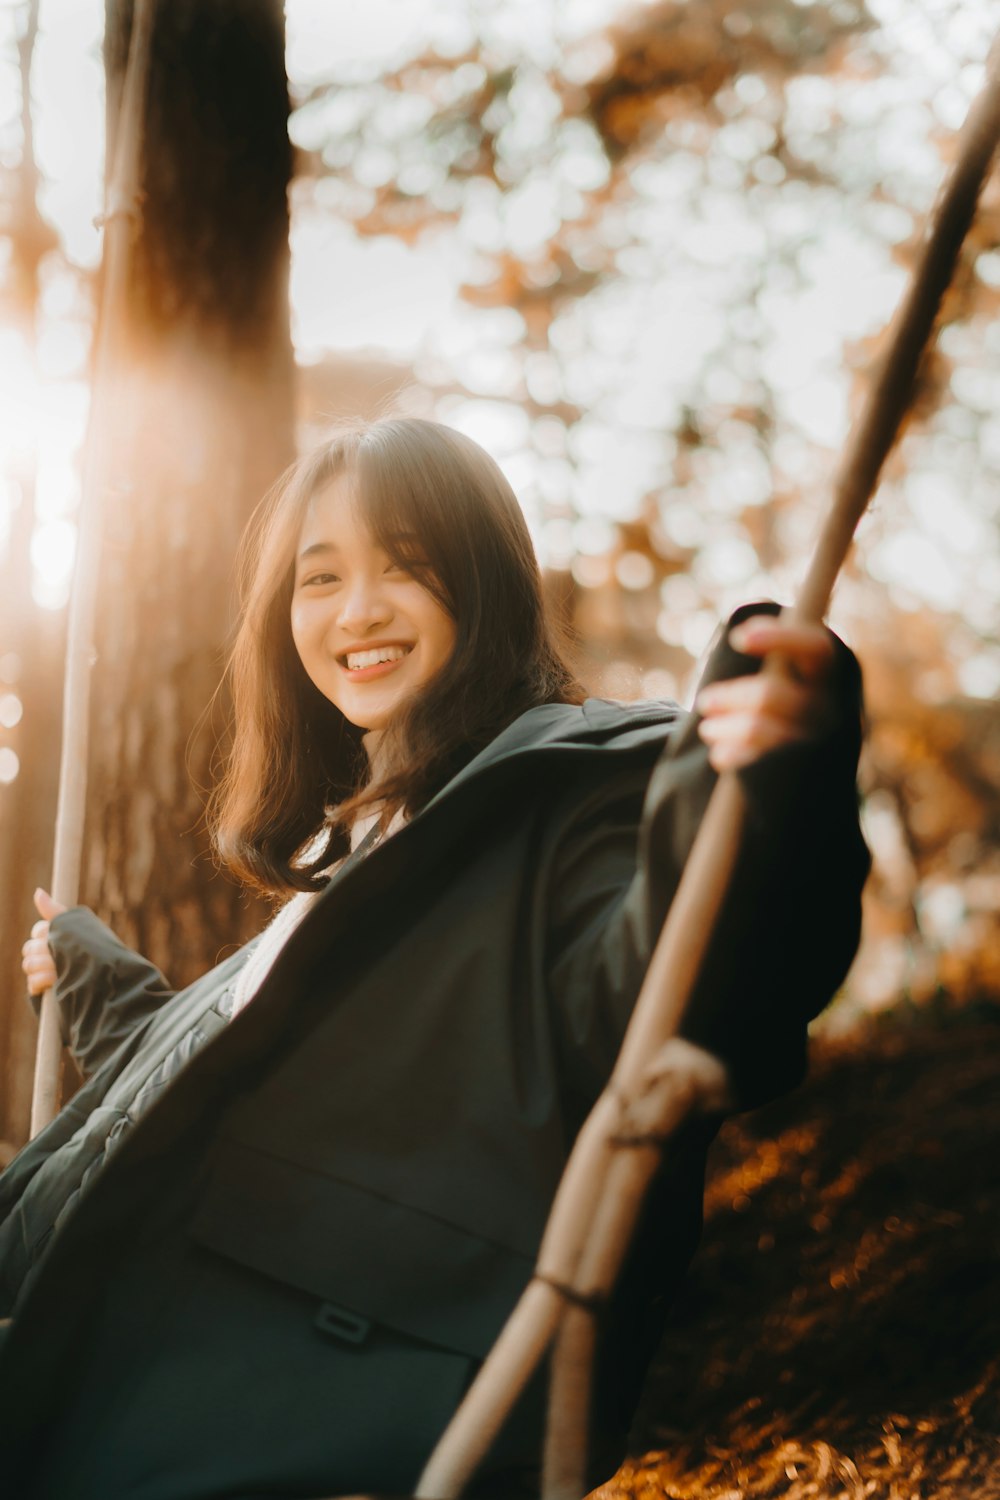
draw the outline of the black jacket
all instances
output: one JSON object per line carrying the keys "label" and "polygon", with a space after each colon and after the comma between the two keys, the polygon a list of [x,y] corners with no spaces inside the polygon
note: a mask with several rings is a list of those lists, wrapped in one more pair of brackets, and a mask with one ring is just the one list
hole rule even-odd
{"label": "black jacket", "polygon": [[[463,1357],[461,1377],[412,1444],[424,1457],[474,1363],[485,1355],[529,1276],[547,1211],[575,1132],[607,1076],[714,777],[691,721],[671,704],[589,701],[581,708],[554,704],[528,711],[473,760],[403,830],[342,868],[286,945],[252,1004],[228,1026],[218,1011],[247,948],[172,999],[161,976],[74,908],[51,925],[67,1032],[91,1077],[76,1098],[0,1179],[0,1282],[17,1313],[0,1357],[0,1419],[7,1458],[29,1496],[40,1445],[58,1444],[62,1409],[122,1288],[149,1286],[137,1264],[175,1241],[267,1278],[369,1326]],[[858,941],[860,892],[869,862],[857,825],[855,779],[860,712],[856,664],[845,650],[838,659],[840,719],[823,741],[779,750],[742,774],[751,806],[748,834],[715,943],[681,1030],[726,1060],[741,1107],[795,1084],[804,1072],[806,1027],[843,978]],[[620,1444],[667,1293],[697,1241],[704,1150],[715,1124],[693,1127],[668,1151],[610,1319],[599,1425],[611,1451]],[[408,1484],[411,1468],[329,1475],[330,1486]],[[723,644],[708,675],[725,676],[750,665]],[[510,1455],[523,1460],[534,1411],[510,1440]],[[187,1063],[167,1088],[161,1068],[173,1056]]]}

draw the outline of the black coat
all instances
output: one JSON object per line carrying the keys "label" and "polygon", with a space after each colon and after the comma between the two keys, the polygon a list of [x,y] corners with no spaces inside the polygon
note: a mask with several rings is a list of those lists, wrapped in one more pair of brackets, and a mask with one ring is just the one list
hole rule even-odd
{"label": "black coat", "polygon": [[[185,1497],[252,1494],[407,1488],[530,1274],[547,1210],[577,1127],[606,1079],[714,777],[688,718],[671,705],[544,705],[518,718],[392,839],[344,866],[285,946],[253,1003],[228,1026],[210,1017],[247,950],[168,1003],[158,974],[137,969],[95,1011],[93,982],[71,983],[86,967],[86,919],[67,912],[51,929],[73,1029],[97,1072],[59,1118],[13,1162],[0,1185],[4,1279],[14,1295],[37,1241],[42,1248],[0,1357],[2,1443],[20,1495]],[[742,773],[751,805],[747,839],[713,949],[681,1029],[727,1061],[739,1105],[750,1106],[797,1082],[804,1071],[806,1026],[840,983],[856,947],[867,856],[857,825],[854,779],[859,738],[857,665],[845,650],[838,659],[839,722],[821,742],[783,748]],[[698,1239],[704,1151],[716,1122],[691,1127],[668,1152],[608,1323],[595,1448],[594,1482],[614,1465],[667,1295]],[[216,1031],[96,1172],[116,1125],[170,1048],[200,1023]],[[531,1390],[490,1460],[495,1473],[536,1458],[540,1400]],[[723,645],[709,675],[729,675],[749,664]]]}

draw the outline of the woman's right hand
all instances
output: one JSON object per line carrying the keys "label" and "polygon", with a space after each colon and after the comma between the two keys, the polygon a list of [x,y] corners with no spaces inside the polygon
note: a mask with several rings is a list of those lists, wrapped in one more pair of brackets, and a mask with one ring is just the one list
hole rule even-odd
{"label": "woman's right hand", "polygon": [[41,919],[32,926],[30,938],[22,945],[22,968],[26,974],[28,991],[32,995],[39,995],[56,983],[56,972],[53,956],[48,943],[49,926],[52,919],[67,908],[53,899],[45,890],[39,888],[34,891],[34,903]]}

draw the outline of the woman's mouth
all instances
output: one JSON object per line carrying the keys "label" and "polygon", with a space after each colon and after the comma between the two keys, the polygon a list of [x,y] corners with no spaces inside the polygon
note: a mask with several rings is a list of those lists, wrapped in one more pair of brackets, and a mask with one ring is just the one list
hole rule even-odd
{"label": "woman's mouth", "polygon": [[412,645],[398,644],[348,652],[338,657],[338,661],[344,671],[355,681],[366,681],[386,675],[395,669],[413,649]]}

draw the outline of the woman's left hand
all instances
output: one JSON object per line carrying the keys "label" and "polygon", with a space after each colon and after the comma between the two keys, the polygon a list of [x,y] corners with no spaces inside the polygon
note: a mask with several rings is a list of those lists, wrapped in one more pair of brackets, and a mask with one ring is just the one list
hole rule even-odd
{"label": "woman's left hand", "polygon": [[821,625],[788,622],[771,615],[755,615],[743,621],[730,632],[729,641],[739,652],[764,658],[775,652],[788,669],[779,673],[766,672],[712,683],[699,692],[694,707],[702,717],[698,731],[709,747],[709,761],[718,772],[744,767],[772,749],[818,735],[829,725],[832,709],[828,687],[834,656],[833,638]]}

